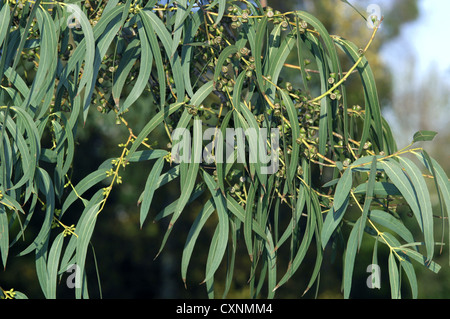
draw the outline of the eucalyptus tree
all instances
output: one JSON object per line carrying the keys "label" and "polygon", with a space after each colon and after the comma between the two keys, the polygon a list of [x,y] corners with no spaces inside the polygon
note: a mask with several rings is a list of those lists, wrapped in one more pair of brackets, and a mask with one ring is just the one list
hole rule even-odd
{"label": "eucalyptus tree", "polygon": [[[392,298],[401,297],[400,277],[406,273],[413,297],[419,297],[415,267],[421,265],[437,273],[441,267],[434,260],[436,245],[443,245],[442,238],[436,238],[435,214],[445,223],[450,203],[448,178],[440,165],[415,143],[432,140],[436,133],[431,131],[417,131],[408,147],[398,150],[389,126],[382,116],[373,72],[365,55],[375,38],[381,21],[377,21],[364,47],[360,48],[347,39],[330,34],[316,17],[305,11],[278,12],[257,2],[216,0],[209,3],[183,0],[161,4],[156,1],[83,1],[47,2],[37,1],[3,1],[0,10],[1,147],[0,162],[0,247],[2,264],[6,268],[11,247],[25,245],[17,256],[34,255],[36,273],[45,298],[56,298],[59,284],[73,285],[75,298],[90,297],[86,277],[87,252],[94,243],[91,239],[114,190],[126,183],[121,174],[141,162],[149,162],[146,182],[140,194],[136,194],[141,226],[145,226],[156,192],[163,186],[180,185],[179,197],[164,208],[155,218],[169,220],[159,249],[162,253],[176,223],[195,199],[205,195],[206,201],[187,232],[180,265],[181,280],[185,281],[198,238],[206,223],[214,223],[204,270],[204,283],[208,297],[216,297],[215,278],[219,269],[226,272],[224,297],[233,283],[238,248],[243,247],[250,266],[248,272],[250,297],[272,298],[304,265],[305,255],[313,254],[316,258],[304,293],[319,281],[325,249],[336,249],[336,242],[344,244],[343,296],[351,297],[352,278],[357,254],[363,242],[373,243],[373,263],[377,264],[378,251],[382,245],[389,253],[387,266]],[[127,135],[121,136],[116,157],[107,159],[95,170],[81,177],[73,163],[77,137],[90,119],[92,112],[115,115],[115,124],[126,127]],[[139,131],[126,119],[135,111],[133,107],[144,94],[151,94],[153,115]],[[361,81],[364,99],[359,105],[348,105],[346,80],[355,77]],[[4,298],[26,298],[26,293],[2,286]],[[428,179],[439,196],[439,212],[433,212]],[[166,146],[153,147],[159,129],[172,141]],[[406,215],[396,210],[401,203],[409,207],[415,223],[405,223]],[[343,52],[351,67],[344,70],[338,52]],[[30,225],[40,229],[32,238],[25,236]],[[83,204],[82,212],[76,209],[74,203]],[[419,238],[414,237],[412,228],[419,230]]]}

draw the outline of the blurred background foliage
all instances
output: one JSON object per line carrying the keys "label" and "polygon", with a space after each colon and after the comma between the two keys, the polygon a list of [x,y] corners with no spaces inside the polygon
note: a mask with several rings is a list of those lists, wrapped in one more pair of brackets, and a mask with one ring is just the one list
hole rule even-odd
{"label": "blurred background foliage", "polygon": [[[178,222],[163,252],[155,259],[166,227],[165,220],[154,223],[148,222],[140,229],[137,201],[150,168],[146,163],[136,165],[123,173],[124,184],[114,190],[97,225],[92,239],[93,249],[88,252],[87,264],[92,298],[206,298],[206,288],[199,283],[203,280],[204,265],[213,229],[205,228],[196,246],[185,288],[180,274],[181,252],[190,226],[203,203],[201,198],[189,206],[191,212],[182,215],[183,221]],[[439,69],[429,70],[428,74],[417,77],[412,67],[396,75],[381,53],[383,47],[398,38],[403,26],[416,20],[420,14],[419,0],[397,0],[393,1],[379,1],[384,18],[383,25],[367,55],[375,74],[383,112],[387,117],[400,143],[409,143],[412,133],[418,130],[435,130],[440,133],[433,143],[423,146],[448,172],[450,168],[448,108],[450,101],[449,81],[445,82]],[[310,12],[323,22],[329,32],[349,39],[358,45],[364,45],[372,33],[357,11],[343,1],[337,0],[267,0],[267,5],[277,10],[284,12],[300,9]],[[118,145],[127,134],[122,126],[115,125],[115,116],[92,112],[91,117],[78,137],[74,165],[83,177],[95,169],[105,158],[116,157],[120,151]],[[11,257],[8,269],[0,272],[1,285],[25,292],[29,298],[43,298],[35,273],[33,256],[17,258]],[[450,298],[450,279],[448,247],[435,260],[444,267],[438,275],[417,267],[419,286],[419,298]],[[368,248],[363,245],[357,257],[352,292],[352,298],[390,298],[387,269],[381,272],[381,289],[368,289],[366,283],[369,273],[364,271],[371,262],[372,244]],[[341,298],[342,260],[326,252],[319,287],[314,286],[311,290],[318,289],[318,298]],[[277,298],[298,298],[302,296],[315,260],[313,255],[303,263],[303,267],[277,294]],[[231,288],[228,298],[246,298],[249,294],[247,282],[249,263],[247,256],[239,253],[235,273],[236,279]],[[151,110],[152,98],[148,95],[137,102],[128,118],[129,124],[138,131],[152,115]],[[154,218],[162,208],[176,198],[179,190],[166,187],[157,191],[149,216]],[[356,81],[348,87],[349,105],[363,103],[362,93]],[[350,1],[361,13],[366,14],[367,5],[377,1]],[[63,282],[59,287],[58,296],[62,298],[72,298],[73,294]],[[382,263],[387,261],[388,251],[379,250],[379,259]],[[414,54],[410,53],[404,65],[415,65]],[[223,290],[217,277],[215,288],[219,298]],[[315,290],[305,294],[302,298],[314,298]],[[161,132],[159,143],[166,143],[164,132]],[[408,298],[409,292],[407,287],[401,294]],[[404,59],[403,55],[390,57],[394,60]],[[18,252],[22,247],[18,246],[13,249]],[[224,276],[224,272],[219,272],[217,276]]]}

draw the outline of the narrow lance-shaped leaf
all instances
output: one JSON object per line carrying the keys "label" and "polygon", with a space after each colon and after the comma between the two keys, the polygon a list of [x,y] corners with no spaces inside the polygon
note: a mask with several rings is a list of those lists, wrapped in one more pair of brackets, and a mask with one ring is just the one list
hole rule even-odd
{"label": "narrow lance-shaped leaf", "polygon": [[[188,170],[180,173],[187,176],[180,176],[181,193],[170,221],[158,252],[157,256],[160,254],[176,222],[188,203],[193,191],[199,169],[202,143],[202,129],[201,122],[197,115],[194,121],[192,148]],[[189,163],[181,163],[180,165],[187,164]]]}
{"label": "narrow lance-shaped leaf", "polygon": [[[183,77],[182,73],[176,71],[181,69],[181,59],[177,52],[172,55],[174,44],[169,32],[164,24],[162,20],[157,17],[156,14],[151,11],[147,10],[142,10],[141,18],[147,16],[149,20],[151,29],[152,27],[160,39],[163,46],[169,59],[173,72],[172,72],[176,89],[177,103],[183,101],[185,96],[185,89]],[[156,49],[152,44],[152,49]],[[148,22],[144,22],[148,26]],[[144,18],[143,21],[147,21]],[[146,33],[149,35],[149,32]]]}
{"label": "narrow lance-shaped leaf", "polygon": [[181,271],[182,279],[186,286],[186,280],[188,267],[192,254],[194,247],[200,232],[206,222],[212,214],[214,212],[215,208],[213,204],[213,199],[211,198],[202,208],[202,209],[197,216],[189,231],[184,248],[182,254]]}
{"label": "narrow lance-shaped leaf", "polygon": [[[387,182],[375,182],[374,185],[373,191],[373,195],[378,196],[397,196],[402,194],[400,192],[394,184]],[[359,185],[354,189],[353,193],[356,194],[365,194],[367,191],[367,183],[364,183]]]}
{"label": "narrow lance-shaped leaf", "polygon": [[112,95],[117,109],[120,109],[120,100],[125,83],[140,54],[141,50],[141,43],[136,37],[128,44],[123,55],[123,57],[120,61],[117,70],[114,74],[113,86],[112,89]]}
{"label": "narrow lance-shaped leaf", "polygon": [[95,55],[95,41],[94,36],[91,25],[88,19],[84,13],[77,4],[66,4],[67,10],[68,12],[72,13],[74,18],[78,19],[80,23],[84,36],[86,47],[84,72],[79,85],[78,95],[86,85],[91,80],[93,73],[94,68],[93,67]]}
{"label": "narrow lance-shaped leaf", "polygon": [[149,121],[136,138],[127,155],[126,160],[128,161],[131,156],[135,153],[137,149],[142,143],[149,134],[159,125],[164,121],[166,117],[173,113],[181,107],[185,103],[176,103],[172,104],[159,112]]}
{"label": "narrow lance-shaped leaf", "polygon": [[65,235],[62,231],[54,240],[51,248],[50,249],[47,264],[47,268],[49,281],[48,286],[48,299],[56,299],[57,278],[58,272],[58,268],[60,260],[60,257],[64,240]]}
{"label": "narrow lance-shaped leaf", "polygon": [[[401,250],[396,250],[396,253],[401,256],[399,267],[399,274],[400,276],[400,269],[404,269],[410,284],[413,299],[416,299],[418,295],[418,291],[417,278],[415,271],[410,258],[405,253],[403,246]],[[401,247],[400,242],[393,236],[389,233],[383,233],[383,238],[389,242],[392,247]],[[396,293],[400,296],[400,290],[402,284],[398,285],[399,289],[398,291],[394,290],[394,294]],[[374,262],[374,264],[378,264],[378,262]],[[376,243],[377,243],[381,240],[377,240]],[[399,280],[402,277],[398,276]],[[395,282],[396,279],[392,278]],[[395,257],[393,261],[395,262]],[[393,287],[396,285],[394,283]],[[390,254],[394,255],[393,253]]]}
{"label": "narrow lance-shaped leaf", "polygon": [[140,222],[141,228],[146,218],[150,208],[153,198],[154,193],[156,189],[157,183],[156,183],[160,176],[164,165],[165,158],[163,156],[157,160],[152,169],[148,177],[146,182],[145,187],[143,194],[143,198],[140,210]]}
{"label": "narrow lance-shaped leaf", "polygon": [[6,36],[8,30],[10,18],[10,9],[8,5],[3,5],[3,6],[0,12],[0,19],[2,22],[0,26],[0,47],[2,47],[3,42]]}
{"label": "narrow lance-shaped leaf", "polygon": [[273,299],[275,294],[276,280],[278,279],[276,278],[277,272],[277,257],[273,241],[271,234],[271,233],[267,228],[267,235],[268,239],[265,243],[265,248],[267,257],[268,269],[268,294],[267,298],[269,299]]}
{"label": "narrow lance-shaped leaf", "polygon": [[38,168],[36,173],[38,178],[37,181],[39,190],[45,195],[45,216],[39,232],[32,243],[28,247],[22,251],[19,255],[25,255],[29,253],[42,245],[42,243],[48,239],[54,214],[55,204],[55,194],[53,184],[49,175],[44,169]]}
{"label": "narrow lance-shaped leaf", "polygon": [[218,189],[216,184],[211,176],[205,171],[203,175],[205,181],[214,201],[215,206],[218,216],[218,223],[217,244],[213,252],[214,256],[211,260],[210,266],[205,275],[205,282],[209,280],[213,277],[221,262],[225,253],[228,242],[229,224],[226,206],[226,201],[222,194]]}
{"label": "narrow lance-shaped leaf", "polygon": [[[41,47],[40,45],[41,52],[38,69],[32,86],[30,92],[30,96],[27,96],[26,103],[37,107],[44,98],[44,101],[34,115],[35,119],[40,119],[45,113],[50,105],[52,94],[48,87],[53,87],[57,62],[56,55],[57,57],[57,36],[54,23],[47,11],[42,8],[36,14],[41,34]],[[47,98],[45,98],[45,94],[47,94]]]}
{"label": "narrow lance-shaped leaf", "polygon": [[254,223],[253,219],[255,204],[255,198],[257,191],[259,183],[256,179],[250,186],[248,192],[245,208],[244,229],[244,239],[251,262],[253,259],[253,243],[252,239],[253,235],[252,228]]}
{"label": "narrow lance-shaped leaf", "polygon": [[[450,213],[450,183],[449,179],[447,175],[443,169],[435,159],[430,158],[426,152],[422,150],[422,154],[415,153],[416,155],[422,162],[427,169],[432,173],[438,188],[438,195],[441,194],[446,207],[447,217]],[[450,226],[450,218],[447,218],[449,224]],[[450,250],[450,244],[449,247]]]}
{"label": "narrow lance-shaped leaf", "polygon": [[124,102],[120,107],[120,111],[123,112],[127,110],[141,95],[145,88],[151,72],[153,60],[153,56],[147,37],[145,29],[140,25],[139,31],[139,35],[141,47],[141,57],[139,74],[136,80],[136,82],[131,91]]}
{"label": "narrow lance-shaped leaf", "polygon": [[216,82],[222,71],[222,67],[229,56],[238,52],[238,47],[234,45],[230,45],[225,48],[220,54],[217,60],[217,65],[215,66],[214,75],[214,86]]}
{"label": "narrow lance-shaped leaf", "polygon": [[337,185],[336,188],[333,206],[330,210],[325,219],[321,235],[321,239],[323,248],[325,247],[334,231],[342,219],[348,204],[349,196],[352,184],[352,168],[347,168],[344,172]]}
{"label": "narrow lance-shaped leaf", "polygon": [[262,71],[262,60],[261,55],[265,55],[262,53],[264,40],[267,36],[266,32],[267,32],[267,18],[265,15],[258,24],[256,30],[255,48],[252,53],[255,59],[255,70],[256,74],[257,82],[261,91],[264,92],[264,87],[265,88]]}
{"label": "narrow lance-shaped leaf", "polygon": [[103,199],[102,192],[104,191],[100,190],[94,194],[82,214],[82,216],[77,224],[76,229],[78,237],[76,241],[76,260],[77,269],[82,273],[77,273],[76,275],[81,277],[82,287],[75,287],[76,297],[79,299],[83,297],[87,297],[84,290],[87,290],[86,281],[86,275],[85,268],[86,258],[88,246],[92,236],[95,226],[102,199]]}
{"label": "narrow lance-shaped leaf", "polygon": [[423,222],[420,209],[417,200],[414,189],[410,181],[403,171],[400,165],[395,161],[391,159],[388,159],[380,162],[380,168],[383,168],[386,174],[392,182],[397,188],[401,193],[413,212],[420,228],[423,232]]}
{"label": "narrow lance-shaped leaf", "polygon": [[408,158],[401,157],[399,159],[414,188],[415,194],[416,199],[419,207],[422,220],[423,224],[423,229],[425,244],[427,251],[427,258],[430,262],[433,257],[435,244],[434,237],[433,215],[430,196],[426,183],[419,168]]}
{"label": "narrow lance-shaped leaf", "polygon": [[0,248],[2,261],[4,268],[5,269],[6,269],[6,265],[9,249],[9,227],[8,218],[3,203],[0,203]]}
{"label": "narrow lance-shaped leaf", "polygon": [[187,0],[180,0],[178,1],[177,2],[177,11],[175,15],[175,22],[173,30],[173,34],[172,47],[171,56],[174,54],[177,49],[183,32],[183,28],[178,27],[180,26],[180,25],[186,17],[186,13],[190,13],[187,11],[193,8],[192,7],[194,1],[190,1],[191,3],[188,10],[187,8]]}
{"label": "narrow lance-shaped leaf", "polygon": [[434,139],[434,138],[437,134],[437,132],[433,131],[429,131],[423,130],[415,133],[413,137],[413,142],[426,141],[430,141]]}
{"label": "narrow lance-shaped leaf", "polygon": [[74,188],[65,200],[62,207],[60,217],[61,218],[67,210],[77,199],[81,199],[85,205],[87,201],[81,197],[86,191],[99,183],[104,180],[108,177],[107,172],[113,167],[111,163],[111,158],[98,167],[99,168],[82,179]]}
{"label": "narrow lance-shaped leaf", "polygon": [[377,170],[377,161],[376,157],[373,157],[371,166],[369,174],[369,181],[368,179],[366,194],[362,213],[358,240],[358,250],[359,250],[361,246],[362,238],[364,232],[364,228],[366,224],[367,217],[369,213],[370,208],[372,201],[374,190],[374,186],[376,178]]}
{"label": "narrow lance-shaped leaf", "polygon": [[349,299],[352,285],[352,280],[355,261],[357,251],[358,243],[358,235],[361,219],[358,220],[354,225],[349,236],[344,257],[344,275],[343,279],[344,283],[344,298]]}
{"label": "narrow lance-shaped leaf", "polygon": [[[165,74],[164,70],[162,57],[158,41],[153,27],[148,15],[141,11],[139,14],[143,25],[146,31],[146,35],[148,39],[155,61],[157,72],[160,95],[159,97],[160,99],[160,105],[162,109],[166,102],[166,83]],[[142,41],[145,39],[143,38],[140,40]]]}
{"label": "narrow lance-shaped leaf", "polygon": [[391,290],[391,295],[392,299],[400,299],[400,281],[398,267],[396,262],[394,253],[391,251],[389,255],[388,261],[389,277],[390,284]]}
{"label": "narrow lance-shaped leaf", "polygon": [[414,238],[411,232],[401,221],[390,214],[384,211],[378,210],[371,210],[368,217],[369,219],[378,224],[391,230],[397,234],[404,240],[409,243],[414,242]]}
{"label": "narrow lance-shaped leaf", "polygon": [[[357,68],[361,78],[365,95],[366,107],[365,132],[366,134],[368,129],[371,125],[371,119],[373,119],[373,127],[375,134],[376,142],[380,150],[384,149],[382,137],[383,137],[382,118],[377,89],[372,70],[366,58],[363,57]],[[335,42],[351,59],[352,63],[356,63],[360,57],[359,49],[356,45],[345,39],[339,37],[335,37]],[[365,134],[360,142],[360,147],[358,151],[360,154],[363,150],[363,147],[368,136],[369,135]]]}

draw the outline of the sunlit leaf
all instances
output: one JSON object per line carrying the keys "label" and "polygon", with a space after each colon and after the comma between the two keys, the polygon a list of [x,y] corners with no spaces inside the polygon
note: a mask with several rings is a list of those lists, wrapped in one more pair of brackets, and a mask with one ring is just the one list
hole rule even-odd
{"label": "sunlit leaf", "polygon": [[438,133],[434,131],[427,131],[423,130],[415,133],[413,137],[413,142],[426,141],[430,141],[434,139],[434,138]]}

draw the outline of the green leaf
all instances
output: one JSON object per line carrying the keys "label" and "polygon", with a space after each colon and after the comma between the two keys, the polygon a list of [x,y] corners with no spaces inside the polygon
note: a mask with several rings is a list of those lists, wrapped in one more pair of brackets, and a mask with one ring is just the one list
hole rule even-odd
{"label": "green leaf", "polygon": [[298,165],[299,160],[300,144],[296,143],[296,139],[299,138],[299,132],[300,124],[299,124],[297,112],[293,104],[292,100],[286,92],[282,89],[281,93],[283,100],[285,103],[292,132],[292,155],[289,160],[289,168],[287,172],[287,183],[291,183],[295,176]]}
{"label": "green leaf", "polygon": [[358,219],[354,225],[349,236],[344,257],[344,274],[343,278],[344,284],[344,298],[347,299],[351,296],[350,295],[352,284],[352,280],[354,267],[358,244],[358,235],[361,219]]}
{"label": "green leaf", "polygon": [[430,141],[434,139],[434,138],[438,133],[434,131],[429,131],[423,130],[415,133],[413,137],[413,143],[421,141]]}
{"label": "green leaf", "polygon": [[[396,196],[401,195],[400,191],[398,189],[394,184],[387,182],[375,182],[374,185],[373,191],[373,195],[380,196],[382,197],[390,195],[391,196]],[[364,183],[359,185],[353,190],[354,194],[365,194],[367,190],[367,183]]]}
{"label": "green leaf", "polygon": [[76,294],[77,300],[83,297],[87,297],[84,291],[87,289],[86,282],[85,262],[86,262],[87,249],[91,239],[95,226],[97,220],[97,216],[103,199],[102,190],[100,190],[96,193],[95,193],[84,210],[76,226],[76,232],[78,236],[76,243],[76,257],[75,261],[80,273],[77,273],[77,276],[81,276],[82,281],[82,288],[75,287]]}
{"label": "green leaf", "polygon": [[48,291],[47,298],[52,299],[56,299],[56,291],[57,281],[58,269],[62,248],[64,241],[64,234],[62,231],[54,240],[48,256],[47,267],[49,282],[47,287]]}
{"label": "green leaf", "polygon": [[[186,90],[190,97],[194,95],[191,80],[191,62],[193,62],[192,56],[196,45],[203,46],[208,45],[204,43],[199,43],[195,44],[193,43],[195,35],[197,31],[201,24],[202,16],[203,14],[201,10],[197,11],[192,13],[192,18],[186,20],[184,28],[184,42],[181,53],[181,58],[182,72],[184,79]],[[192,1],[191,0],[190,6],[196,2]]]}
{"label": "green leaf", "polygon": [[363,233],[364,233],[364,229],[363,228],[365,227],[367,218],[370,208],[373,197],[374,191],[374,184],[376,179],[377,167],[377,160],[375,156],[372,161],[372,162],[369,174],[369,179],[367,185],[366,195],[365,197],[363,209],[361,217],[361,221],[360,225],[358,241],[358,249],[359,251],[361,245]]}
{"label": "green leaf", "polygon": [[45,216],[39,232],[31,244],[18,255],[22,256],[27,254],[41,246],[43,242],[48,241],[49,233],[50,235],[51,226],[54,214],[55,204],[55,196],[53,184],[48,173],[42,168],[38,168],[36,172],[37,174],[37,181],[38,187],[41,193],[45,195]]}
{"label": "green leaf", "polygon": [[225,11],[227,1],[225,0],[218,0],[219,4],[218,10],[218,14],[217,17],[215,21],[215,25],[218,25],[220,21],[221,21]]}
{"label": "green leaf", "polygon": [[200,158],[197,156],[201,156],[202,138],[202,129],[201,122],[197,115],[194,121],[194,131],[192,143],[192,155],[190,159],[192,161],[189,163],[181,163],[189,166],[185,174],[186,174],[183,181],[180,177],[181,193],[176,205],[175,210],[170,221],[159,250],[158,255],[160,254],[172,230],[174,225],[178,219],[188,203],[194,189],[196,182],[197,175],[199,170]]}
{"label": "green leaf", "polygon": [[153,150],[153,149],[149,150],[137,151],[132,154],[128,159],[129,162],[140,162],[147,161],[160,158],[165,156],[169,154],[166,150],[158,149]]}
{"label": "green leaf", "polygon": [[47,268],[47,262],[48,242],[48,238],[42,242],[38,243],[35,248],[35,259],[36,273],[40,287],[46,298],[48,298],[48,286],[49,280]]}
{"label": "green leaf", "polygon": [[391,290],[391,298],[394,299],[400,299],[400,282],[399,273],[395,259],[395,254],[391,251],[389,255],[388,262],[389,278]]}
{"label": "green leaf", "polygon": [[333,205],[326,217],[324,223],[321,235],[322,248],[325,248],[331,236],[341,221],[345,212],[347,208],[349,195],[352,185],[352,170],[349,168],[345,170],[336,187],[334,200]]}
{"label": "green leaf", "polygon": [[6,266],[9,249],[9,227],[8,218],[6,213],[4,204],[0,202],[0,246],[1,256],[4,268],[6,270]]}
{"label": "green leaf", "polygon": [[229,224],[227,211],[226,206],[226,201],[222,194],[219,190],[214,180],[208,173],[204,172],[203,177],[210,192],[214,201],[214,203],[218,216],[218,224],[217,243],[213,251],[214,256],[211,260],[210,266],[205,275],[204,282],[210,280],[214,275],[220,265],[228,245],[228,240]]}
{"label": "green leaf", "polygon": [[177,2],[177,11],[175,14],[175,23],[173,29],[173,33],[172,48],[171,55],[173,55],[177,49],[183,32],[183,28],[180,28],[180,26],[183,22],[187,15],[191,11],[193,4],[194,1],[189,1],[191,2],[188,10],[186,7],[187,7],[187,0],[180,0],[178,1]]}
{"label": "green leaf", "polygon": [[416,191],[413,185],[398,163],[392,159],[388,159],[380,162],[380,168],[383,168],[388,177],[401,193],[413,212],[420,228],[422,232],[424,230],[422,213],[418,204],[417,199]]}
{"label": "green leaf", "polygon": [[66,6],[68,12],[73,14],[79,21],[84,34],[85,44],[85,62],[84,71],[81,79],[79,84],[78,93],[76,94],[80,94],[82,90],[87,84],[88,82],[92,81],[93,71],[94,73],[95,44],[95,40],[91,25],[88,19],[85,14],[78,5],[74,4],[67,4]]}
{"label": "green leaf", "polygon": [[[400,263],[399,268],[399,274],[402,267],[404,269],[410,283],[413,298],[416,299],[418,294],[418,289],[416,273],[409,257],[400,251],[400,250],[396,250],[397,254],[400,255],[401,259],[399,259]],[[389,233],[384,233],[383,236],[393,247],[400,247],[403,249],[404,246],[401,246],[399,241]],[[378,243],[379,239],[375,242]],[[377,264],[377,262],[374,263]],[[397,292],[400,293],[400,291]]]}
{"label": "green leaf", "polygon": [[401,157],[399,159],[414,188],[415,194],[416,199],[418,204],[423,225],[423,231],[425,244],[427,251],[427,257],[430,262],[433,257],[435,244],[434,237],[433,214],[430,195],[425,181],[420,170],[410,159]]}
{"label": "green leaf", "polygon": [[340,74],[340,65],[336,49],[333,43],[333,40],[324,26],[322,22],[321,22],[315,17],[311,14],[307,12],[301,11],[297,11],[296,14],[300,19],[304,20],[314,28],[318,33],[319,31],[320,36],[324,43],[324,46],[327,51],[329,57],[331,61],[330,65],[331,67],[330,72]]}
{"label": "green leaf", "polygon": [[[177,45],[178,42],[172,42],[174,41],[170,35],[170,34],[163,22],[152,12],[145,9],[141,11],[141,17],[147,16],[149,20],[143,19],[143,20],[149,31],[146,32],[148,36],[150,31],[152,27],[160,39],[163,46],[169,59],[173,72],[173,76],[176,88],[177,102],[183,101],[185,96],[185,91],[183,75],[175,70],[181,70],[181,59],[176,51],[173,55],[172,52],[174,52],[173,47]],[[156,48],[151,42],[152,50],[156,50]],[[147,22],[148,20],[150,24]]]}
{"label": "green leaf", "polygon": [[[33,178],[35,173],[38,160],[40,156],[40,152],[39,134],[37,130],[33,120],[29,114],[23,109],[19,107],[11,107],[10,110],[15,112],[20,120],[20,125],[25,129],[27,136],[26,142],[29,146],[29,151],[27,151],[19,145],[24,162],[24,174],[20,180],[16,182],[12,189],[18,188],[22,186]],[[22,138],[16,135],[18,143],[22,143]],[[0,107],[1,110],[4,107]]]}
{"label": "green leaf", "polygon": [[[280,280],[277,285],[274,289],[277,289],[289,280],[295,272],[299,267],[304,259],[312,241],[314,234],[313,230],[316,224],[316,212],[313,211],[319,209],[312,203],[315,201],[314,197],[314,193],[308,192],[306,188],[302,186],[303,192],[302,196],[307,204],[308,211],[306,224],[302,241],[289,268],[284,275]],[[300,205],[296,206],[300,208]]]}
{"label": "green leaf", "polygon": [[113,166],[110,159],[104,162],[97,170],[91,173],[82,179],[74,188],[65,200],[61,209],[61,213],[60,218],[62,217],[67,210],[77,199],[81,199],[86,206],[87,201],[81,197],[85,192],[102,181],[108,177],[107,172],[108,171],[113,168]]}
{"label": "green leaf", "polygon": [[10,16],[10,7],[7,5],[3,5],[3,6],[0,12],[0,19],[2,22],[0,26],[0,47],[2,47],[3,42],[7,34],[9,26]]}
{"label": "green leaf", "polygon": [[142,227],[145,220],[149,211],[153,196],[156,189],[157,183],[156,183],[161,174],[164,164],[165,159],[162,157],[157,160],[152,169],[148,177],[146,182],[145,187],[143,194],[143,199],[141,204],[140,213],[140,225],[142,229]]}
{"label": "green leaf", "polygon": [[[363,85],[366,104],[366,117],[364,123],[363,135],[360,142],[360,147],[358,151],[359,155],[363,151],[363,147],[366,142],[369,135],[369,130],[372,125],[373,127],[375,140],[376,144],[380,150],[384,150],[387,154],[387,148],[386,150],[382,140],[383,134],[383,129],[381,112],[375,79],[370,65],[365,57],[363,57],[357,68]],[[352,63],[356,63],[360,57],[359,49],[356,45],[345,39],[340,37],[335,37],[334,39],[336,44],[344,51],[351,60]]]}
{"label": "green leaf", "polygon": [[[267,74],[271,76],[271,82],[277,83],[284,64],[295,46],[295,38],[292,32],[285,37],[284,36],[280,47],[275,50],[268,55],[269,60],[267,64],[269,69]],[[273,98],[275,94],[275,88],[274,88],[270,95]],[[268,84],[269,88],[274,85]],[[268,50],[270,51],[273,47]]]}
{"label": "green leaf", "polygon": [[[227,209],[242,222],[245,222],[245,212],[244,208],[240,205],[229,195],[227,197]],[[267,240],[266,234],[264,229],[260,224],[259,222],[254,219],[251,223],[252,229],[258,236],[260,236],[263,240]]]}
{"label": "green leaf", "polygon": [[268,228],[267,231],[267,235],[268,239],[265,243],[265,248],[267,257],[268,271],[268,293],[267,298],[269,299],[273,299],[275,294],[276,281],[277,271],[277,257],[273,241],[271,234],[271,233]]}
{"label": "green leaf", "polygon": [[174,103],[159,112],[149,121],[136,138],[127,155],[126,161],[128,161],[149,134],[171,114],[178,110],[184,103]]}
{"label": "green leaf", "polygon": [[406,256],[417,261],[420,264],[424,266],[428,269],[435,273],[437,273],[440,271],[441,267],[440,265],[433,261],[428,261],[427,258],[415,250],[414,250],[407,248],[403,248],[400,250],[396,252],[401,256]]}
{"label": "green leaf", "polygon": [[187,271],[194,247],[200,232],[206,222],[215,210],[213,203],[213,199],[208,200],[197,215],[189,231],[183,250],[182,254],[181,269],[181,273],[183,281],[186,284]]}
{"label": "green leaf", "polygon": [[415,242],[412,233],[408,229],[401,221],[390,214],[384,211],[378,210],[371,210],[369,214],[369,219],[378,224],[391,230],[400,236],[404,240],[409,243]]}
{"label": "green leaf", "polygon": [[222,71],[222,67],[229,56],[234,54],[238,52],[239,51],[238,47],[234,45],[230,45],[225,48],[220,54],[217,60],[217,63],[215,67],[214,74],[214,86],[216,82]]}
{"label": "green leaf", "polygon": [[306,39],[299,34],[299,29],[300,29],[298,16],[297,15],[295,20],[296,24],[296,38],[297,52],[300,69],[303,85],[305,92],[309,92],[309,88],[307,78],[307,73],[305,70],[305,51],[304,47],[305,48],[309,50],[311,49],[310,45],[306,40]]}
{"label": "green leaf", "polygon": [[[50,16],[46,10],[41,7],[36,13],[38,23],[41,34],[41,44],[40,48],[41,52],[38,69],[31,87],[30,94],[25,101],[26,105],[30,104],[36,107],[44,97],[44,94],[48,93],[48,95],[51,99],[52,93],[48,89],[49,86],[53,87],[50,83],[54,83],[57,58],[57,36],[55,26]],[[51,100],[47,100],[35,114],[35,119],[40,119],[45,113],[50,105]]]}
{"label": "green leaf", "polygon": [[142,11],[140,11],[139,16],[145,29],[146,33],[152,53],[154,58],[158,76],[158,80],[160,95],[160,105],[163,109],[166,102],[166,82],[165,75],[164,66],[160,49],[158,41],[151,21],[149,18],[149,16]]}
{"label": "green leaf", "polygon": [[254,211],[256,206],[255,202],[255,198],[258,188],[259,184],[257,180],[250,184],[247,197],[245,206],[244,229],[244,239],[251,262],[253,259],[253,245],[252,240],[253,234],[252,232]]}
{"label": "green leaf", "polygon": [[[112,95],[117,109],[120,109],[120,100],[122,91],[126,81],[139,56],[141,51],[141,41],[135,38],[128,44],[123,54],[123,58],[120,60],[117,70],[114,74],[113,84],[112,89]],[[143,81],[145,83],[147,79]],[[146,42],[145,40],[142,42]]]}
{"label": "green leaf", "polygon": [[257,81],[259,87],[262,92],[266,91],[264,90],[265,86],[263,78],[262,61],[261,56],[265,56],[262,51],[264,42],[267,36],[267,20],[269,19],[265,15],[257,25],[256,30],[255,49],[252,48],[252,54],[255,59],[255,69]]}
{"label": "green leaf", "polygon": [[[436,186],[441,207],[441,210],[443,210],[443,206],[441,196],[446,206],[447,215],[450,215],[450,181],[442,167],[441,167],[437,161],[429,157],[425,151],[422,151],[422,154],[414,153],[420,159],[424,165],[432,174],[434,178]],[[449,224],[450,226],[450,218],[447,218]]]}
{"label": "green leaf", "polygon": [[417,278],[414,267],[409,259],[410,258],[403,259],[405,260],[400,261],[400,267],[404,269],[408,279],[410,283],[412,296],[413,299],[417,299],[418,295],[418,285]]}

